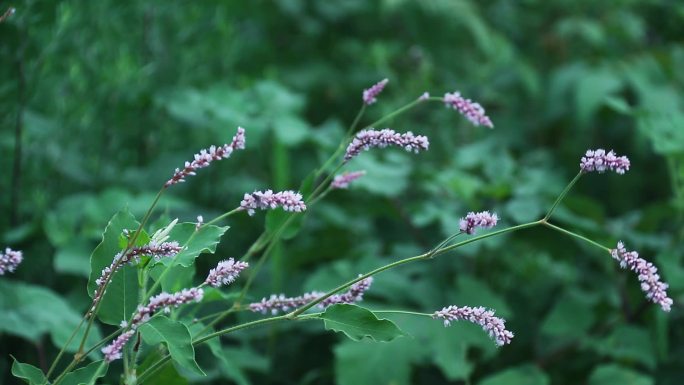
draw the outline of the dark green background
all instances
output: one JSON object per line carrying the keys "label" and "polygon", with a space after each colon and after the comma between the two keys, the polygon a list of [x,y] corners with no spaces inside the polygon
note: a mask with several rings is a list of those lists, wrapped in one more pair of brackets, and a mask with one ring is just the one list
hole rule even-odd
{"label": "dark green background", "polygon": [[[449,304],[492,306],[516,334],[512,344],[497,350],[478,328],[459,324],[445,330],[438,321],[395,318],[412,336],[388,344],[354,343],[313,324],[251,330],[224,340],[227,362],[218,362],[203,349],[197,353],[211,383],[345,384],[680,384],[684,375],[682,228],[684,209],[684,5],[678,1],[509,0],[487,1],[166,1],[19,1],[16,14],[0,24],[0,166],[1,244],[25,251],[25,261],[15,274],[1,276],[0,304],[9,309],[15,281],[44,286],[64,299],[68,311],[81,314],[89,303],[85,290],[89,256],[110,217],[126,204],[139,218],[162,183],[200,148],[229,141],[239,124],[247,129],[247,148],[170,190],[160,204],[157,217],[193,221],[199,213],[207,219],[237,206],[244,191],[297,188],[308,172],[330,155],[361,104],[361,91],[386,76],[390,85],[364,117],[365,124],[428,91],[437,96],[456,90],[484,105],[497,128],[474,128],[455,112],[436,104],[424,105],[387,124],[394,129],[428,135],[431,150],[419,156],[391,150],[363,154],[351,166],[369,173],[348,191],[335,192],[310,211],[299,237],[280,243],[251,291],[252,300],[275,291],[295,295],[305,290],[324,290],[371,268],[424,251],[458,228],[458,218],[471,210],[496,210],[505,226],[539,218],[578,169],[579,158],[586,149],[603,147],[631,157],[633,167],[625,176],[592,174],[583,178],[558,211],[555,221],[612,248],[619,239],[659,267],[676,304],[670,314],[645,301],[634,274],[619,269],[609,255],[541,227],[489,240],[439,258],[379,275],[364,304],[376,309],[400,308],[431,312]],[[60,307],[35,314],[34,324],[0,324],[1,381],[9,384],[9,353],[35,365],[53,359]],[[239,257],[261,231],[264,216],[233,218],[217,255]],[[197,275],[202,277],[218,257],[200,258]],[[14,170],[17,132],[21,142],[20,167]]]}

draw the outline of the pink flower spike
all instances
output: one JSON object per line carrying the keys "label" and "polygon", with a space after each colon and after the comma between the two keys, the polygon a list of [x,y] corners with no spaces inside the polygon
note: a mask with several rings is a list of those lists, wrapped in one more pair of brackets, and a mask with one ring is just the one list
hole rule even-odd
{"label": "pink flower spike", "polygon": [[216,268],[210,270],[209,274],[205,281],[205,283],[216,288],[231,284],[238,276],[242,270],[246,269],[250,265],[246,262],[236,261],[232,258],[219,262]]}
{"label": "pink flower spike", "polygon": [[350,183],[366,174],[366,171],[361,170],[363,171],[346,172],[342,174],[335,176],[333,181],[331,183],[331,188],[336,189],[347,189]]}
{"label": "pink flower spike", "polygon": [[446,106],[456,110],[470,121],[473,125],[478,126],[482,125],[491,128],[495,127],[490,119],[486,114],[484,109],[480,104],[467,99],[463,98],[459,92],[455,92],[453,93],[446,93],[443,99]]}
{"label": "pink flower spike", "polygon": [[125,345],[135,333],[135,330],[128,330],[120,335],[110,344],[101,349],[102,354],[103,353],[105,361],[108,363],[110,363],[122,357],[122,350]]}
{"label": "pink flower spike", "polygon": [[230,144],[226,144],[218,147],[212,146],[208,149],[201,150],[200,153],[194,155],[194,160],[191,162],[186,162],[183,169],[176,168],[173,176],[165,184],[165,188],[185,181],[185,177],[195,175],[197,169],[201,168],[208,167],[212,161],[229,158],[233,152],[236,150],[245,148],[245,131],[242,127],[238,127],[236,135],[233,138]]}
{"label": "pink flower spike", "polygon": [[299,192],[291,191],[291,190],[275,193],[271,190],[266,190],[265,192],[257,191],[251,194],[245,194],[242,201],[241,200],[240,208],[247,211],[250,216],[254,214],[256,209],[266,210],[281,207],[286,211],[295,212],[304,212],[307,208],[302,196]]}
{"label": "pink flower spike", "polygon": [[366,105],[371,105],[377,101],[376,97],[382,92],[388,82],[388,79],[384,79],[367,89],[365,89],[363,93],[363,100]]}
{"label": "pink flower spike", "polygon": [[636,273],[641,284],[641,288],[646,294],[646,298],[652,302],[659,304],[664,311],[669,312],[673,303],[672,299],[668,297],[667,292],[668,284],[661,281],[657,269],[652,263],[640,258],[636,251],[627,251],[622,241],[617,243],[617,248],[611,250],[612,257],[618,261],[621,268],[626,268]]}
{"label": "pink flower spike", "polygon": [[480,307],[471,307],[465,306],[461,307],[453,306],[449,306],[437,311],[431,316],[435,319],[443,319],[445,327],[450,325],[451,321],[456,321],[465,320],[480,325],[483,329],[494,340],[498,346],[509,344],[514,336],[514,334],[505,328],[505,320],[494,316],[495,311]]}
{"label": "pink flower spike", "polygon": [[617,156],[612,150],[607,153],[602,149],[598,149],[596,150],[588,150],[581,159],[580,165],[581,171],[586,173],[595,171],[599,173],[603,173],[607,170],[613,171],[621,175],[630,169],[630,160],[625,156]]}
{"label": "pink flower spike", "polygon": [[372,148],[384,148],[390,146],[401,147],[410,152],[418,153],[422,150],[427,150],[429,147],[429,141],[426,136],[418,135],[414,135],[411,131],[400,134],[388,128],[378,131],[374,129],[364,130],[357,133],[354,138],[348,146],[345,153],[344,158],[345,163],[361,153],[361,151],[368,150]]}
{"label": "pink flower spike", "polygon": [[489,211],[477,212],[479,213],[471,212],[468,213],[465,218],[461,218],[459,223],[460,231],[471,235],[475,233],[476,228],[491,228],[497,225],[498,219],[497,215],[489,213]]}
{"label": "pink flower spike", "polygon": [[9,248],[6,248],[4,253],[0,252],[0,275],[4,275],[6,271],[7,272],[14,272],[17,267],[23,260],[23,255],[21,251],[15,251]]}

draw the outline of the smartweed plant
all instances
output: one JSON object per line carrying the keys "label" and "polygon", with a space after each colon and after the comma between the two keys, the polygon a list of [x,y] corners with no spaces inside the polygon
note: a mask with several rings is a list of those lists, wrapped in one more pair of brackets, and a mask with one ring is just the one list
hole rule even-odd
{"label": "smartweed plant", "polygon": [[[343,333],[353,340],[390,341],[405,334],[396,324],[381,317],[386,313],[399,313],[439,320],[446,326],[457,321],[476,323],[500,347],[514,342],[514,333],[506,328],[505,320],[496,316],[493,309],[450,304],[431,313],[402,310],[372,310],[359,305],[375,279],[382,279],[382,272],[411,263],[426,261],[451,253],[468,244],[515,231],[542,226],[595,247],[597,254],[615,259],[621,267],[634,273],[647,299],[668,312],[673,304],[655,266],[620,242],[612,248],[552,223],[554,211],[585,174],[611,172],[625,174],[631,166],[628,158],[603,149],[589,150],[579,159],[579,170],[541,219],[497,230],[498,215],[487,211],[453,214],[461,221],[453,234],[422,254],[395,261],[349,279],[328,291],[314,291],[295,296],[276,294],[252,303],[247,301],[254,278],[287,228],[293,226],[322,199],[336,190],[349,188],[358,178],[373,177],[360,170],[344,170],[349,161],[365,152],[397,147],[418,155],[430,148],[427,136],[387,128],[377,129],[385,122],[420,105],[436,102],[455,110],[475,126],[495,127],[482,106],[456,92],[435,98],[427,93],[357,131],[365,110],[375,103],[388,82],[386,78],[364,91],[360,110],[337,149],[323,165],[308,176],[298,191],[256,191],[244,194],[242,201],[230,210],[206,222],[200,215],[195,222],[179,223],[177,219],[151,233],[148,225],[157,204],[166,192],[215,162],[235,156],[246,146],[249,131],[239,127],[230,143],[202,150],[174,172],[159,192],[144,216],[138,221],[126,210],[116,213],[105,230],[102,241],[91,254],[91,272],[87,290],[92,300],[80,323],[45,373],[31,365],[14,361],[11,373],[33,385],[93,384],[112,368],[122,368],[121,381],[128,385],[155,383],[160,370],[171,361],[184,370],[202,375],[203,371],[196,362],[194,348],[243,329],[281,322],[306,321],[324,322],[327,329]],[[203,253],[213,253],[227,228],[220,225],[237,215],[252,215],[261,210],[268,210],[265,230],[240,258],[228,258],[217,263],[202,282],[193,286],[182,279],[180,269],[193,268],[197,257]],[[22,253],[7,249],[0,256],[0,275],[13,272],[22,261]],[[88,343],[94,322],[116,327],[111,334],[93,345]],[[236,312],[254,312],[252,321],[225,326],[223,321]],[[202,308],[216,298],[232,300],[232,305],[210,314]],[[247,268],[252,272],[237,290],[231,286]],[[76,355],[65,357],[67,346],[78,340]]]}

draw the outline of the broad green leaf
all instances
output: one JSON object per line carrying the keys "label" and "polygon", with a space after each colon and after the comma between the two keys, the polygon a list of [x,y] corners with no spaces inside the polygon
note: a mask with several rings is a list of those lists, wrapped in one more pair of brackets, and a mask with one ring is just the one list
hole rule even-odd
{"label": "broad green leaf", "polygon": [[31,385],[42,385],[47,383],[47,379],[41,370],[38,368],[29,364],[22,363],[18,362],[13,356],[13,363],[12,367],[11,372],[15,377],[23,379],[27,383]]}
{"label": "broad green leaf", "polygon": [[96,361],[91,363],[85,367],[76,370],[66,375],[60,384],[67,385],[79,385],[83,384],[88,385],[94,385],[97,379],[103,377],[107,372],[108,366],[104,360]]}
{"label": "broad green leaf", "polygon": [[186,248],[173,258],[163,258],[160,262],[165,265],[169,265],[173,262],[174,265],[191,266],[199,255],[206,252],[210,253],[214,253],[219,242],[222,236],[229,228],[228,226],[224,227],[220,227],[212,225],[205,225],[196,230],[196,223],[179,223],[170,231],[170,240],[176,241]]}
{"label": "broad green leaf", "polygon": [[54,266],[56,271],[62,273],[67,273],[85,277],[89,277],[90,273],[89,256],[92,245],[87,242],[75,240],[68,243],[63,247],[60,247],[57,251],[54,257]]}
{"label": "broad green leaf", "polygon": [[541,327],[541,332],[555,339],[577,338],[585,335],[594,322],[595,318],[592,305],[594,301],[587,299],[591,296],[586,296],[582,293],[576,290],[570,290],[559,298],[550,312],[545,319]]}
{"label": "broad green leaf", "polygon": [[[168,273],[167,271],[161,283],[162,290],[168,292],[176,292],[193,285],[192,281],[195,274],[195,267],[193,266],[185,267],[181,265],[175,265],[177,266],[170,267]],[[156,264],[150,271],[150,276],[157,282],[161,276],[168,267],[162,264]]]}
{"label": "broad green leaf", "polygon": [[[177,372],[178,371],[175,365],[166,364],[152,374],[145,382],[151,384],[176,385],[188,385],[188,380]],[[138,373],[143,373],[163,357],[160,350],[155,350],[147,356],[138,368]]]}
{"label": "broad green leaf", "polygon": [[373,312],[359,306],[348,304],[339,304],[328,307],[320,317],[325,323],[326,330],[331,330],[343,333],[353,340],[359,341],[367,337],[376,342],[386,342],[391,341],[406,334],[395,325],[392,321],[385,319],[378,319]]}
{"label": "broad green leaf", "polygon": [[597,352],[605,356],[610,357],[624,361],[636,361],[650,368],[655,368],[656,364],[654,341],[649,333],[646,329],[629,325],[621,325],[614,330],[610,335],[604,338],[594,339],[587,342],[588,346]]}
{"label": "broad green leaf", "polygon": [[[411,158],[414,154],[409,155],[401,153],[399,149],[387,148],[381,150],[383,154],[373,151],[364,152],[349,162],[348,169],[353,170],[366,170],[368,174],[364,177],[354,181],[354,187],[367,190],[369,192],[383,196],[396,197],[400,195],[409,185],[409,178],[414,162]],[[379,159],[382,154],[383,156],[382,160]]]}
{"label": "broad green leaf", "polygon": [[611,385],[615,384],[628,385],[654,385],[654,380],[633,370],[621,366],[616,364],[605,364],[597,367],[590,376],[588,383],[590,385]]}
{"label": "broad green leaf", "polygon": [[[15,335],[38,343],[43,334],[48,332],[57,346],[62,346],[81,320],[81,314],[74,311],[64,299],[48,289],[10,280],[4,277],[0,282],[0,331],[11,335]],[[88,342],[94,345],[100,338],[99,330],[95,327],[91,331]],[[71,343],[69,351],[75,351],[80,339]]]}
{"label": "broad green leaf", "polygon": [[138,273],[138,269],[134,266],[127,265],[120,268],[112,278],[102,299],[97,315],[102,322],[111,325],[120,325],[121,321],[128,320],[135,311],[138,305],[138,294],[139,290]]}
{"label": "broad green leaf", "polygon": [[374,343],[367,341],[356,342],[350,341],[345,341],[337,345],[334,350],[335,358],[335,377],[337,385],[354,385],[363,384],[386,385],[410,385],[411,364],[418,357],[417,341],[409,339],[399,339],[388,343]]}
{"label": "broad green leaf", "polygon": [[486,377],[486,378],[479,382],[478,385],[546,385],[551,383],[547,375],[537,367],[532,365],[524,365],[505,370]]}
{"label": "broad green leaf", "polygon": [[163,316],[155,316],[151,320],[144,324],[139,329],[145,342],[153,346],[162,343],[166,344],[172,359],[182,367],[200,375],[204,376],[205,374],[197,364],[195,360],[195,354],[190,333],[187,327],[181,322],[172,320]]}
{"label": "broad green leaf", "polygon": [[[219,362],[219,367],[221,372],[224,377],[233,381],[239,385],[249,385],[250,383],[247,377],[238,365],[236,364],[235,359],[236,355],[228,355],[223,351],[220,338],[214,338],[207,341],[206,345],[214,356]],[[192,323],[189,329],[194,340],[200,332],[205,328],[205,325],[201,323]]]}

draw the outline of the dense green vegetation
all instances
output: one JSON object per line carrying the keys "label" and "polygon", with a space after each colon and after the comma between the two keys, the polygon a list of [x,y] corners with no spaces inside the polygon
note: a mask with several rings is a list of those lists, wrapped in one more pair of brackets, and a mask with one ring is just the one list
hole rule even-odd
{"label": "dense green vegetation", "polygon": [[[277,242],[255,280],[248,299],[256,301],[270,294],[325,290],[380,265],[424,252],[458,229],[458,219],[469,211],[494,210],[506,226],[539,219],[578,170],[580,156],[589,148],[607,148],[630,157],[633,166],[627,174],[588,174],[575,186],[555,215],[555,221],[612,249],[620,239],[658,266],[676,304],[669,314],[645,300],[636,277],[599,250],[546,228],[534,228],[473,244],[425,263],[412,264],[378,275],[362,304],[373,309],[411,309],[430,313],[450,304],[493,307],[517,336],[510,345],[497,349],[478,327],[460,322],[444,329],[439,321],[387,314],[410,336],[387,342],[354,342],[315,323],[284,324],[246,330],[221,340],[224,359],[216,359],[206,347],[197,349],[197,361],[208,377],[169,366],[157,383],[360,384],[679,384],[684,374],[684,337],[682,304],[684,291],[684,3],[664,0],[390,1],[151,1],[24,1],[15,5],[17,12],[1,23],[0,175],[0,246],[23,250],[25,261],[15,273],[0,276],[0,383],[13,383],[10,353],[20,361],[47,368],[91,302],[85,287],[90,273],[90,256],[111,217],[125,206],[140,219],[160,187],[198,149],[230,141],[238,125],[247,129],[247,150],[209,168],[165,194],[148,227],[153,231],[175,218],[192,223],[199,214],[207,220],[237,206],[246,191],[298,189],[303,179],[333,153],[361,105],[361,91],[384,77],[391,80],[377,103],[368,108],[361,124],[367,124],[427,92],[437,96],[456,90],[484,105],[497,128],[474,127],[452,110],[435,103],[421,105],[386,125],[430,137],[430,150],[418,156],[399,151],[367,152],[348,165],[368,172],[348,190],[331,193],[308,213],[297,237]],[[221,258],[242,256],[264,228],[264,214],[233,216],[216,254],[198,258],[196,282]],[[242,312],[223,321],[226,326],[256,318]],[[104,383],[119,382],[115,362]],[[101,325],[93,339],[115,330]],[[178,369],[187,380],[173,377]]]}

